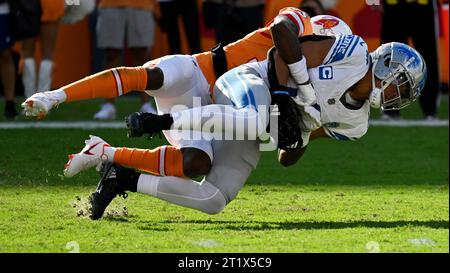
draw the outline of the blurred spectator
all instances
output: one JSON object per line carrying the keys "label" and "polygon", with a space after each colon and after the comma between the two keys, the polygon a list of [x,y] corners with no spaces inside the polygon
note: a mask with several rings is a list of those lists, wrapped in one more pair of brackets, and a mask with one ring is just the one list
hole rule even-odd
{"label": "blurred spectator", "polygon": [[337,0],[272,0],[267,3],[265,13],[265,22],[266,24],[271,21],[274,17],[278,15],[279,11],[280,10],[287,7],[298,7],[307,13],[311,17],[318,15],[326,14],[335,16],[340,17],[334,9],[339,1]]}
{"label": "blurred spectator", "polygon": [[41,24],[39,36],[40,38],[41,60],[39,67],[39,74],[36,73],[35,50],[36,39],[35,37],[24,40],[22,44],[22,52],[24,60],[23,80],[25,96],[29,97],[36,92],[47,91],[51,89],[52,74],[54,53],[60,20],[64,14],[65,4],[65,0],[40,0],[42,8]]}
{"label": "blurred spectator", "polygon": [[[127,0],[100,0],[99,5],[97,27],[97,43],[99,48],[105,49],[106,53],[106,69],[121,66],[121,56],[125,48],[129,49],[131,54],[132,64],[134,66],[142,65],[147,58],[148,49],[153,45],[155,34],[155,23],[154,18],[155,4],[155,0],[143,0],[139,1]],[[94,118],[101,120],[115,119],[116,115],[116,109],[114,105],[114,100],[108,100],[102,106],[99,112],[94,115]],[[150,97],[142,93],[141,98],[142,105],[140,111],[143,112],[151,112],[155,111],[153,106],[148,102]]]}
{"label": "blurred spectator", "polygon": [[[439,93],[439,78],[437,50],[437,37],[438,33],[437,14],[437,0],[383,0],[382,29],[381,37],[383,43],[394,41],[408,44],[408,39],[411,38],[415,48],[421,53],[425,60],[428,71],[428,79],[424,89],[419,99],[423,114],[426,119],[435,119],[437,113]],[[381,117],[385,119],[400,118],[400,111],[385,111]]]}
{"label": "blurred spectator", "polygon": [[265,8],[264,23],[265,25],[272,21],[279,13],[280,10],[287,7],[299,7],[302,2],[302,0],[271,0],[266,2]]}
{"label": "blurred spectator", "polygon": [[181,15],[191,54],[199,53],[202,51],[200,43],[199,18],[198,11],[197,0],[158,0],[161,12],[161,26],[164,31],[167,32],[170,50],[170,54],[177,54],[181,53],[180,45],[181,45],[179,25],[178,22],[179,15]]}
{"label": "blurred spectator", "polygon": [[225,45],[236,41],[242,38],[249,33],[263,26],[264,18],[264,8],[265,0],[208,0],[203,3],[207,5],[208,9],[204,10],[205,16],[207,21],[206,25],[215,28],[216,32],[216,41]]}
{"label": "blurred spectator", "polygon": [[11,48],[13,44],[13,40],[11,36],[9,23],[10,19],[9,15],[10,13],[10,8],[8,3],[4,0],[0,0],[0,77],[4,92],[5,102],[5,108],[4,112],[5,118],[10,119],[14,119],[18,114],[15,107],[14,97],[15,89],[16,71],[15,66],[13,60]]}
{"label": "blurred spectator", "polygon": [[[340,0],[320,0],[320,2],[322,5],[322,6],[327,14],[331,12],[332,13],[334,13],[334,9],[335,9],[339,1]],[[332,15],[331,13],[330,15]]]}
{"label": "blurred spectator", "polygon": [[338,0],[305,0],[300,3],[300,8],[307,13],[310,17],[314,17],[314,16],[327,14],[339,17],[334,11],[333,9],[336,7]]}
{"label": "blurred spectator", "polygon": [[318,15],[322,15],[326,13],[326,11],[323,6],[321,2],[322,1],[316,0],[303,0],[300,5],[300,9],[307,13],[310,17],[313,17]]}

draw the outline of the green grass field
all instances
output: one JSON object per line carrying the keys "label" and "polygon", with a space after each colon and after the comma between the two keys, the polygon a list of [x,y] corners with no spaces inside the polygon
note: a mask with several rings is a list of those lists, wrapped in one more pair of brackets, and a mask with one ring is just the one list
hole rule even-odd
{"label": "green grass field", "polygon": [[[176,206],[142,194],[130,194],[128,199],[116,198],[103,219],[98,221],[92,221],[82,213],[88,196],[96,187],[98,175],[93,169],[68,180],[61,175],[68,153],[79,152],[89,134],[100,135],[114,146],[153,147],[162,144],[163,140],[127,139],[124,130],[116,129],[83,130],[79,129],[18,129],[0,130],[0,252],[70,252],[78,244],[80,252],[372,252],[449,252],[449,127],[410,127],[406,128],[372,127],[364,138],[356,142],[337,142],[329,139],[313,142],[299,164],[290,168],[283,168],[276,162],[276,152],[267,152],[263,156],[258,167],[236,199],[228,205],[222,213],[213,216]],[[48,120],[89,120],[98,106],[98,102],[89,102],[62,106],[50,116]],[[138,101],[133,98],[119,101],[118,120],[139,107]],[[416,105],[405,113],[405,117],[420,118],[420,113]],[[448,99],[441,107],[440,118],[448,118]]]}

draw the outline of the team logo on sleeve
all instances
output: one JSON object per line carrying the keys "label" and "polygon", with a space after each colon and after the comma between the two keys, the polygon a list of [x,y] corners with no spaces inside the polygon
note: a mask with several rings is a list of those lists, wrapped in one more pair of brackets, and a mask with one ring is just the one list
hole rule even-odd
{"label": "team logo on sleeve", "polygon": [[331,66],[323,66],[319,68],[319,79],[322,80],[329,80],[333,79],[333,67]]}

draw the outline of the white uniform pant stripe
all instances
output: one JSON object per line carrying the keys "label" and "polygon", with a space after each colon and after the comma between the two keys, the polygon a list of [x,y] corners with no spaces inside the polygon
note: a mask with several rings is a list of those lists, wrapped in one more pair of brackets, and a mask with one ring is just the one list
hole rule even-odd
{"label": "white uniform pant stripe", "polygon": [[291,15],[297,22],[297,24],[299,28],[299,34],[301,34],[305,31],[304,30],[303,22],[298,14],[294,12],[290,11],[285,14],[287,14]]}
{"label": "white uniform pant stripe", "polygon": [[160,165],[159,163],[160,168],[159,173],[160,171],[160,175],[165,176],[166,176],[165,171],[165,160],[166,146],[162,146],[164,147],[161,147],[160,154]]}
{"label": "white uniform pant stripe", "polygon": [[118,96],[124,95],[123,94],[123,87],[121,79],[119,74],[117,70],[115,69],[112,70],[112,71],[116,81],[118,90]]}

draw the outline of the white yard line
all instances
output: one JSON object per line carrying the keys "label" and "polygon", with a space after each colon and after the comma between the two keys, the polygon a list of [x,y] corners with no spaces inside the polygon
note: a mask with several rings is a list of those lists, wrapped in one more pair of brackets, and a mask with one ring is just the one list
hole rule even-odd
{"label": "white yard line", "polygon": [[[0,129],[21,129],[38,128],[61,129],[71,128],[80,129],[96,129],[100,128],[111,129],[125,129],[125,122],[109,122],[87,121],[72,121],[62,122],[44,121],[42,122],[0,122]],[[404,120],[394,121],[374,120],[370,120],[370,126],[378,127],[382,126],[389,127],[445,127],[449,126],[449,120],[437,120],[433,121],[417,120]]]}
{"label": "white yard line", "polygon": [[114,129],[121,129],[126,127],[124,122],[108,122],[86,121],[75,121],[59,122],[48,121],[44,122],[0,122],[0,129],[21,129],[38,128],[55,129],[53,128],[62,129],[70,128],[81,129],[95,129],[99,128]]}
{"label": "white yard line", "polygon": [[394,120],[390,121],[382,120],[371,120],[370,122],[370,126],[375,126],[396,127],[442,127],[449,126],[449,121],[447,120],[429,120],[431,121],[425,120]]}

